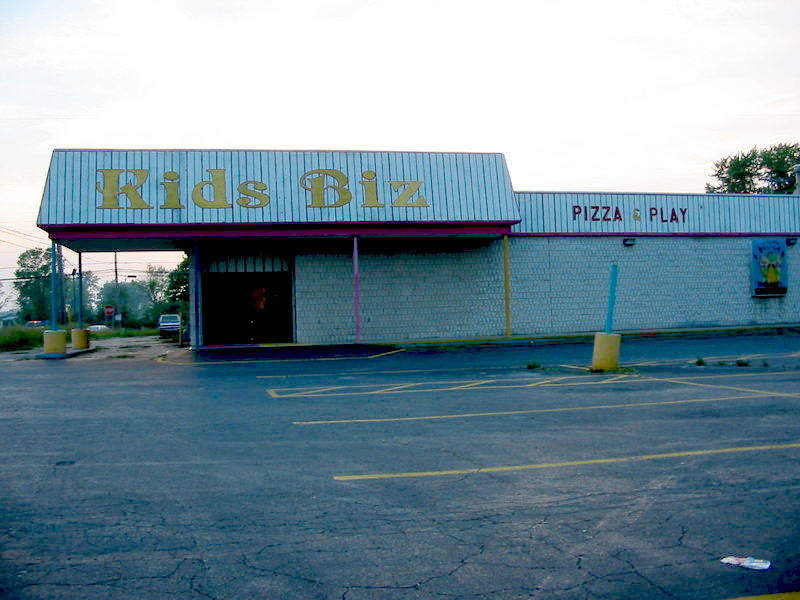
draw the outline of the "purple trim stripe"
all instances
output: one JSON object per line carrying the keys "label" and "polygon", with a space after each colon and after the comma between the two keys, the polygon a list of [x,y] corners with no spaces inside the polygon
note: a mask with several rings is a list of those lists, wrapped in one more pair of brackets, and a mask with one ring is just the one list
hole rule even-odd
{"label": "purple trim stripe", "polygon": [[716,232],[643,232],[586,232],[552,233],[540,232],[512,233],[508,235],[511,237],[536,237],[543,238],[586,237],[634,237],[638,238],[653,237],[742,237],[746,238],[755,237],[800,237],[800,232],[780,232],[776,233],[772,232],[767,233],[763,232],[732,232],[728,233]]}
{"label": "purple trim stripe", "polygon": [[113,226],[82,228],[71,226],[53,226],[43,227],[49,234],[51,239],[77,240],[86,239],[190,239],[207,237],[211,238],[268,237],[284,238],[295,237],[316,237],[339,236],[348,237],[356,235],[379,236],[422,236],[467,235],[497,236],[510,233],[510,225],[460,226],[393,226],[389,227],[367,226],[361,227],[349,225],[345,227],[258,228],[242,227],[232,227],[220,228],[214,227],[156,228],[147,226],[122,228]]}

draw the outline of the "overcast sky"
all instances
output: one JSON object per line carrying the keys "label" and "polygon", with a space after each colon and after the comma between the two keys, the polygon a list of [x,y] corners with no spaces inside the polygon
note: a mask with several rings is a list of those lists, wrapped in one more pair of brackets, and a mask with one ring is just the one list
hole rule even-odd
{"label": "overcast sky", "polygon": [[[19,252],[50,244],[35,224],[50,155],[54,148],[193,148],[387,150],[504,152],[515,190],[682,192],[703,192],[716,159],[757,146],[800,142],[800,0],[393,0],[0,0],[0,279],[12,277]],[[121,275],[141,273],[149,261],[175,265],[176,255],[121,254]],[[85,255],[85,267],[109,276],[110,255]]]}

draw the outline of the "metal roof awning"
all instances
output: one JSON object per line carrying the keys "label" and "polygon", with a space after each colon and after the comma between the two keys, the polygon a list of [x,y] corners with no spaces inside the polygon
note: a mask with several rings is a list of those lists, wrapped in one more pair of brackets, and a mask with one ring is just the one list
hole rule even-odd
{"label": "metal roof awning", "polygon": [[270,237],[497,235],[507,233],[521,219],[502,154],[368,152],[312,152],[169,150],[56,150],[53,154],[37,223],[55,240],[77,251],[140,250],[182,250],[190,240],[201,238]]}

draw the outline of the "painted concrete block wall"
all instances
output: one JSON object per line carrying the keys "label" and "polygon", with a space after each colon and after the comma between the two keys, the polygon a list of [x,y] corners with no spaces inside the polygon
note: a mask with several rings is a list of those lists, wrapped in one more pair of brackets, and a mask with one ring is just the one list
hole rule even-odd
{"label": "painted concrete block wall", "polygon": [[511,239],[512,295],[512,330],[515,335],[551,334],[599,331],[604,327],[610,267],[615,261],[620,267],[614,327],[616,331],[800,323],[800,254],[796,246],[788,246],[789,292],[784,298],[752,298],[750,277],[751,238],[677,237],[673,238],[639,237],[633,247],[624,247],[620,237],[571,237],[549,238],[521,237]]}
{"label": "painted concrete block wall", "polygon": [[[621,237],[511,237],[510,241],[513,336],[601,331],[605,321],[610,265],[616,262],[620,267],[614,327],[616,331],[647,330],[800,323],[800,246],[788,246],[789,292],[784,298],[751,298],[751,239],[730,237],[638,237],[633,247],[623,247]],[[408,240],[363,240],[361,246],[362,342],[491,338],[503,336],[505,326],[501,240],[462,243]],[[296,341],[302,343],[354,343],[353,280],[352,256],[345,245],[326,251],[316,248],[298,252],[295,258],[295,299]]]}
{"label": "painted concrete block wall", "polygon": [[295,299],[295,342],[300,343],[330,344],[354,342],[353,282],[352,256],[341,253],[327,253],[320,251],[311,253],[298,253],[295,257],[294,289]]}
{"label": "painted concrete block wall", "polygon": [[[502,336],[504,328],[502,245],[489,241],[430,241],[407,239],[400,241],[362,240],[360,253],[362,324],[362,342],[388,342],[431,339],[455,339]],[[295,300],[296,340],[300,343],[354,343],[353,279],[352,254],[343,252],[337,253],[297,253],[295,260]]]}
{"label": "painted concrete block wall", "polygon": [[[382,253],[375,247],[364,253],[361,259],[363,341],[380,341],[434,339],[459,339],[481,337],[495,337],[503,334],[504,324],[502,249],[498,243],[484,242],[454,249],[450,243],[442,249],[429,248],[417,251],[392,250]],[[405,245],[415,245],[413,239]]]}

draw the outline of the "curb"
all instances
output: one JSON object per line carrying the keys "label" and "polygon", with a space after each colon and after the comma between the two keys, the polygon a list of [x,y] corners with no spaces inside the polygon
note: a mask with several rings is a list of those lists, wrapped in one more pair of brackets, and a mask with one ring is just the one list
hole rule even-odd
{"label": "curb", "polygon": [[94,352],[100,349],[97,347],[75,350],[63,353],[42,353],[35,355],[35,359],[53,360],[64,359],[83,354]]}

